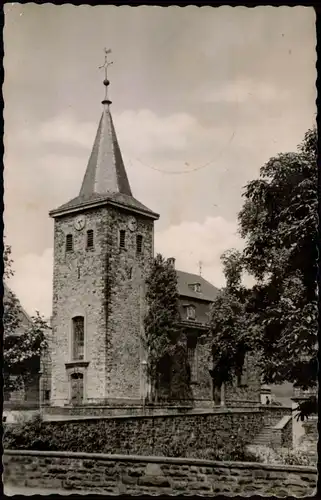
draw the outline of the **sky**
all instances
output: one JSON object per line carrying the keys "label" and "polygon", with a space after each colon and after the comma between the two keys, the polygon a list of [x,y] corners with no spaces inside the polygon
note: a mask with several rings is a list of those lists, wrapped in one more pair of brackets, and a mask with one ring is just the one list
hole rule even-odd
{"label": "sky", "polygon": [[109,69],[111,109],[127,172],[134,196],[161,216],[155,224],[155,251],[176,259],[177,269],[197,273],[202,261],[202,276],[218,287],[225,285],[220,256],[225,250],[244,246],[237,232],[237,215],[243,204],[242,193],[246,183],[258,177],[260,168],[269,158],[282,152],[294,151],[306,132],[315,122],[316,39],[314,10],[309,7],[173,7],[86,6],[6,3],[5,8],[4,46],[5,156],[5,209],[4,218],[6,242],[12,246],[15,275],[9,283],[30,315],[37,310],[48,317],[52,309],[53,223],[47,212],[78,195],[102,110],[101,100],[104,96],[103,75],[99,68],[104,62],[104,47],[111,48],[113,64]]}

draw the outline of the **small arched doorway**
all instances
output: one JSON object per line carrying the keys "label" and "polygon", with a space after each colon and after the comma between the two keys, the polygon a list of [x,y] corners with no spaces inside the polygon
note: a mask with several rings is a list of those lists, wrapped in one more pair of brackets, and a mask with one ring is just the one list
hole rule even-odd
{"label": "small arched doorway", "polygon": [[70,377],[71,389],[71,403],[74,405],[78,405],[82,404],[83,400],[84,388],[83,374],[81,373],[72,373]]}

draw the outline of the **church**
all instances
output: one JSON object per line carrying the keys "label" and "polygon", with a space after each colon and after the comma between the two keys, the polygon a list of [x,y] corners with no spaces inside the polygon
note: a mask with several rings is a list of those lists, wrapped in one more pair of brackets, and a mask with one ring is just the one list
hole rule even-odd
{"label": "church", "polygon": [[[106,75],[104,82],[106,92],[100,122],[78,196],[50,212],[54,222],[54,251],[52,341],[50,367],[43,379],[48,401],[44,401],[48,406],[58,408],[92,407],[96,405],[108,407],[126,405],[144,405],[148,399],[150,387],[146,374],[146,353],[142,347],[143,321],[146,313],[145,294],[145,282],[154,253],[154,224],[160,216],[136,199],[133,195],[127,175],[111,114],[111,102],[108,97],[109,82]],[[214,394],[202,333],[206,330],[210,306],[219,290],[200,276],[177,270],[178,291],[180,299],[181,325],[186,333],[188,356],[190,367],[191,405],[200,407],[234,404],[241,406],[260,405],[260,376],[251,363],[244,371],[242,378],[224,389],[224,394]],[[170,261],[175,266],[175,258]]]}

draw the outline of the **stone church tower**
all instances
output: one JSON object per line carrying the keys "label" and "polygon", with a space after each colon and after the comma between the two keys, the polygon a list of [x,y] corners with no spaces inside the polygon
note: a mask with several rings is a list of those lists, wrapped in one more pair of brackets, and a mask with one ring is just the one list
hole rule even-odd
{"label": "stone church tower", "polygon": [[49,213],[54,219],[53,327],[51,406],[57,406],[99,403],[109,405],[125,402],[137,402],[141,400],[141,368],[143,357],[141,338],[144,309],[144,281],[153,253],[154,221],[160,217],[134,198],[130,187],[116,135],[110,110],[111,102],[106,95],[109,83],[106,77],[104,83],[106,90],[102,115],[79,195],[67,203]]}

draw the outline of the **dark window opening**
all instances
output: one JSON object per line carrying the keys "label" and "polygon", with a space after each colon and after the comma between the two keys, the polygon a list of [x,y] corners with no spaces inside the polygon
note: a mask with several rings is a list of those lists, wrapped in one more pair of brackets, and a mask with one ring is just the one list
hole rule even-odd
{"label": "dark window opening", "polygon": [[142,247],[143,239],[142,235],[137,235],[136,240],[136,252],[138,253],[142,253]]}
{"label": "dark window opening", "polygon": [[193,306],[188,306],[187,309],[187,319],[191,320],[195,320],[196,318],[196,314],[195,307]]}
{"label": "dark window opening", "polygon": [[45,390],[44,398],[46,401],[50,400],[50,390]]}
{"label": "dark window opening", "polygon": [[94,234],[93,230],[88,230],[87,233],[87,248],[93,248],[94,246]]}
{"label": "dark window opening", "polygon": [[84,359],[84,318],[81,316],[77,316],[79,317],[74,317],[72,321],[73,323],[73,348],[72,352],[73,356],[73,360],[80,360]]}
{"label": "dark window opening", "polygon": [[126,233],[125,230],[120,230],[120,236],[119,245],[121,248],[125,248],[125,237]]}
{"label": "dark window opening", "polygon": [[73,251],[73,236],[70,234],[69,233],[66,237],[66,252],[70,252]]}

